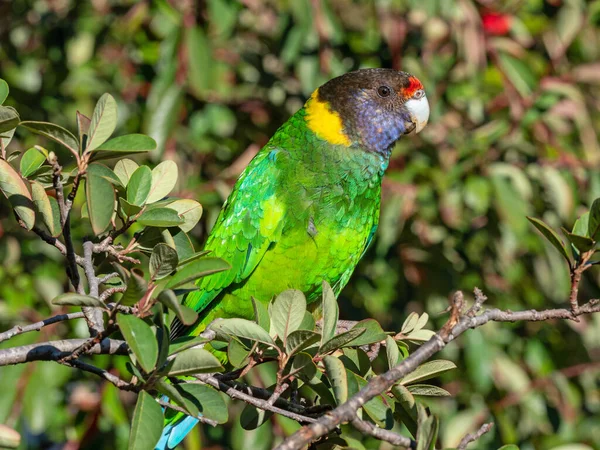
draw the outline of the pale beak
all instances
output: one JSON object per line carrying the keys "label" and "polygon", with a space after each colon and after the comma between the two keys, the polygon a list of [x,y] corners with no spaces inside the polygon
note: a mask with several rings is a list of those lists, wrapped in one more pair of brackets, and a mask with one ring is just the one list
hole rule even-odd
{"label": "pale beak", "polygon": [[426,126],[429,118],[430,111],[428,102],[427,98],[424,94],[421,98],[417,99],[413,98],[405,102],[405,107],[409,112],[412,120],[415,125],[415,132],[418,133]]}

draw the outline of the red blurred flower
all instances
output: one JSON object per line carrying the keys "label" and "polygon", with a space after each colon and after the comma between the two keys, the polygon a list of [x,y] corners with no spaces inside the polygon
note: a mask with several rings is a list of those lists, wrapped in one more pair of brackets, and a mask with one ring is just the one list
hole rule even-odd
{"label": "red blurred flower", "polygon": [[511,16],[494,12],[487,12],[482,14],[482,19],[483,27],[486,33],[493,35],[503,35],[507,34],[510,29],[511,23]]}

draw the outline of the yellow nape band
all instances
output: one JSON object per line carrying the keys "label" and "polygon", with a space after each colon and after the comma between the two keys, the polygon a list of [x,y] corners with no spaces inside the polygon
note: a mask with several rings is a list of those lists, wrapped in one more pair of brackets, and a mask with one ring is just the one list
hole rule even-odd
{"label": "yellow nape band", "polygon": [[327,102],[323,102],[318,99],[318,88],[311,96],[306,105],[306,120],[309,128],[320,138],[331,144],[338,145],[350,146],[351,142],[347,135],[344,133],[342,121],[338,113],[331,110]]}

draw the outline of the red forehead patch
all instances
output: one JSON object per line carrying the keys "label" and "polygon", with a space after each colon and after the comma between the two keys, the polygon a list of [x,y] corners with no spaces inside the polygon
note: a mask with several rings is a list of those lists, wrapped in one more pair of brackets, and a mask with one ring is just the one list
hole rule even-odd
{"label": "red forehead patch", "polygon": [[409,78],[409,84],[404,90],[404,95],[407,97],[412,97],[414,93],[418,90],[423,89],[423,85],[422,84],[416,77],[412,76],[410,77]]}

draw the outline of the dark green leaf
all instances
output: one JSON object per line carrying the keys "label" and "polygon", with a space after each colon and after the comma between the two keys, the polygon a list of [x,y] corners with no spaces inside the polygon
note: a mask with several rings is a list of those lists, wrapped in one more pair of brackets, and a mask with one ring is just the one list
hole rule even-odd
{"label": "dark green leaf", "polygon": [[128,315],[117,313],[117,322],[122,334],[126,341],[130,349],[133,353],[138,363],[146,373],[150,373],[155,367],[158,355],[158,344],[154,334],[150,326],[141,319],[132,315]]}
{"label": "dark green leaf", "polygon": [[226,423],[228,419],[228,410],[221,394],[210,387],[205,385],[187,383],[177,386],[183,396],[189,400],[194,402],[202,416],[215,421],[220,424]]}
{"label": "dark green leaf", "polygon": [[88,166],[86,177],[86,198],[89,217],[93,232],[98,236],[110,225],[115,205],[115,193],[113,185],[106,179],[106,172],[105,167],[97,163],[93,163]]}
{"label": "dark green leaf", "polygon": [[219,272],[230,269],[231,267],[227,262],[219,258],[207,257],[193,262],[184,266],[175,273],[169,281],[166,286],[167,289],[173,289],[191,282],[203,277]]}
{"label": "dark green leaf", "polygon": [[564,228],[561,229],[571,244],[581,253],[590,250],[594,247],[595,243],[591,238],[574,234],[570,232]]}
{"label": "dark green leaf", "polygon": [[128,450],[144,450],[153,449],[160,437],[164,419],[161,407],[147,392],[141,391],[138,397],[132,421]]}
{"label": "dark green leaf", "polygon": [[231,339],[227,348],[227,355],[229,363],[235,368],[238,368],[244,366],[248,363],[248,357],[251,351],[247,349],[236,339]]}
{"label": "dark green leaf", "polygon": [[56,142],[70,150],[72,153],[77,154],[79,150],[79,141],[70,131],[58,125],[52,123],[35,121],[24,121],[18,124],[35,133],[46,137]]}
{"label": "dark green leaf", "polygon": [[592,204],[589,212],[588,227],[588,232],[587,236],[593,240],[596,241],[600,240],[600,199],[596,199]]}
{"label": "dark green leaf", "polygon": [[141,153],[150,151],[156,149],[156,142],[151,137],[141,134],[131,134],[127,135],[116,137],[107,141],[92,151],[94,152],[90,160],[96,160],[116,158],[122,158],[123,156]]}
{"label": "dark green leaf", "polygon": [[52,304],[56,305],[67,306],[78,306],[95,307],[106,308],[103,302],[97,298],[85,295],[74,293],[66,293],[60,295],[52,300]]}
{"label": "dark green leaf", "polygon": [[416,438],[417,442],[417,446],[416,450],[434,450],[437,439],[438,427],[439,426],[437,418],[433,416],[428,417],[424,406],[417,404],[418,416],[418,428]]}
{"label": "dark green leaf", "polygon": [[287,338],[286,343],[286,352],[288,355],[292,355],[305,349],[311,346],[316,343],[320,341],[320,334],[313,331],[299,329],[290,333]]}
{"label": "dark green leaf", "polygon": [[181,352],[185,350],[208,342],[208,339],[200,336],[182,336],[172,341],[169,347],[169,355],[172,355]]}
{"label": "dark green leaf", "polygon": [[8,95],[9,91],[9,87],[5,80],[1,79],[0,80],[0,105],[2,105],[6,99]]}
{"label": "dark green leaf", "polygon": [[147,291],[147,284],[142,271],[139,269],[135,268],[131,270],[131,273],[127,283],[127,287],[121,299],[120,303],[126,306],[130,306],[133,305],[139,301]]}
{"label": "dark green leaf", "polygon": [[35,208],[52,237],[56,237],[60,235],[62,231],[57,201],[53,198],[50,198],[41,184],[36,181],[31,181],[32,196],[32,200],[35,206]]}
{"label": "dark green leaf", "polygon": [[364,328],[352,328],[346,332],[336,335],[333,338],[321,345],[319,349],[319,354],[325,354],[330,353],[338,349],[348,345],[356,338],[365,332],[367,330]]}
{"label": "dark green leaf", "polygon": [[21,177],[12,167],[8,162],[0,159],[0,190],[8,199],[17,214],[25,226],[28,230],[32,229],[35,223],[35,216],[34,207],[31,195],[24,180]]}
{"label": "dark green leaf", "polygon": [[140,225],[154,227],[171,227],[180,225],[185,222],[178,214],[176,211],[168,208],[158,208],[145,211],[137,220]]}
{"label": "dark green leaf", "polygon": [[117,122],[117,104],[113,97],[109,94],[103,94],[96,105],[94,110],[89,128],[86,151],[90,152],[96,149],[108,139],[115,129]]}
{"label": "dark green leaf", "polygon": [[291,370],[295,372],[298,371],[298,376],[302,379],[308,382],[314,378],[318,371],[318,370],[311,356],[307,353],[299,353],[293,358]]}
{"label": "dark green leaf", "polygon": [[200,373],[209,373],[222,371],[223,369],[218,359],[208,351],[201,348],[190,348],[177,354],[169,370],[168,375],[171,376],[179,376],[190,375]]}
{"label": "dark green leaf", "polygon": [[387,336],[384,332],[380,325],[376,320],[372,319],[366,319],[357,323],[352,329],[357,329],[362,328],[366,331],[356,339],[352,341],[349,345],[354,346],[359,346],[366,345],[378,342],[385,340]]}
{"label": "dark green leaf", "polygon": [[558,234],[542,221],[536,218],[530,217],[526,217],[542,234],[559,252],[570,264],[570,261],[565,245],[558,235]]}
{"label": "dark green leaf", "polygon": [[245,406],[245,407],[240,416],[240,423],[241,427],[245,430],[253,430],[259,427],[267,421],[274,414],[272,413],[261,409],[249,404]]}
{"label": "dark green leaf", "polygon": [[178,258],[176,250],[164,243],[159,243],[154,248],[150,257],[149,268],[152,279],[157,280],[167,276],[177,268],[178,262]]}
{"label": "dark green leaf", "polygon": [[119,197],[119,204],[122,210],[122,211],[127,218],[132,217],[136,215],[142,210],[141,206],[134,205],[128,202],[128,201],[121,197]]}
{"label": "dark green leaf", "polygon": [[395,413],[413,436],[416,436],[417,432],[417,414],[415,398],[407,388],[399,384],[393,386],[391,391],[397,402]]}
{"label": "dark green leaf", "polygon": [[0,106],[0,135],[7,135],[9,131],[14,130],[19,124],[20,119],[18,114],[14,108],[10,107]]}
{"label": "dark green leaf", "polygon": [[408,391],[413,395],[428,396],[440,397],[451,396],[451,394],[446,390],[436,386],[425,384],[415,384],[407,386]]}
{"label": "dark green leaf", "polygon": [[268,310],[264,303],[261,302],[253,297],[252,296],[252,301],[254,313],[254,318],[256,323],[268,332],[270,331],[270,320]]}
{"label": "dark green leaf", "polygon": [[46,160],[46,158],[38,149],[34,148],[29,148],[23,155],[20,162],[20,171],[22,176],[26,178],[40,168]]}
{"label": "dark green leaf", "polygon": [[178,319],[185,325],[191,325],[195,323],[198,318],[198,316],[196,312],[190,308],[182,304],[177,298],[175,294],[172,290],[163,290],[158,296],[158,300],[164,305],[168,308],[174,311]]}

